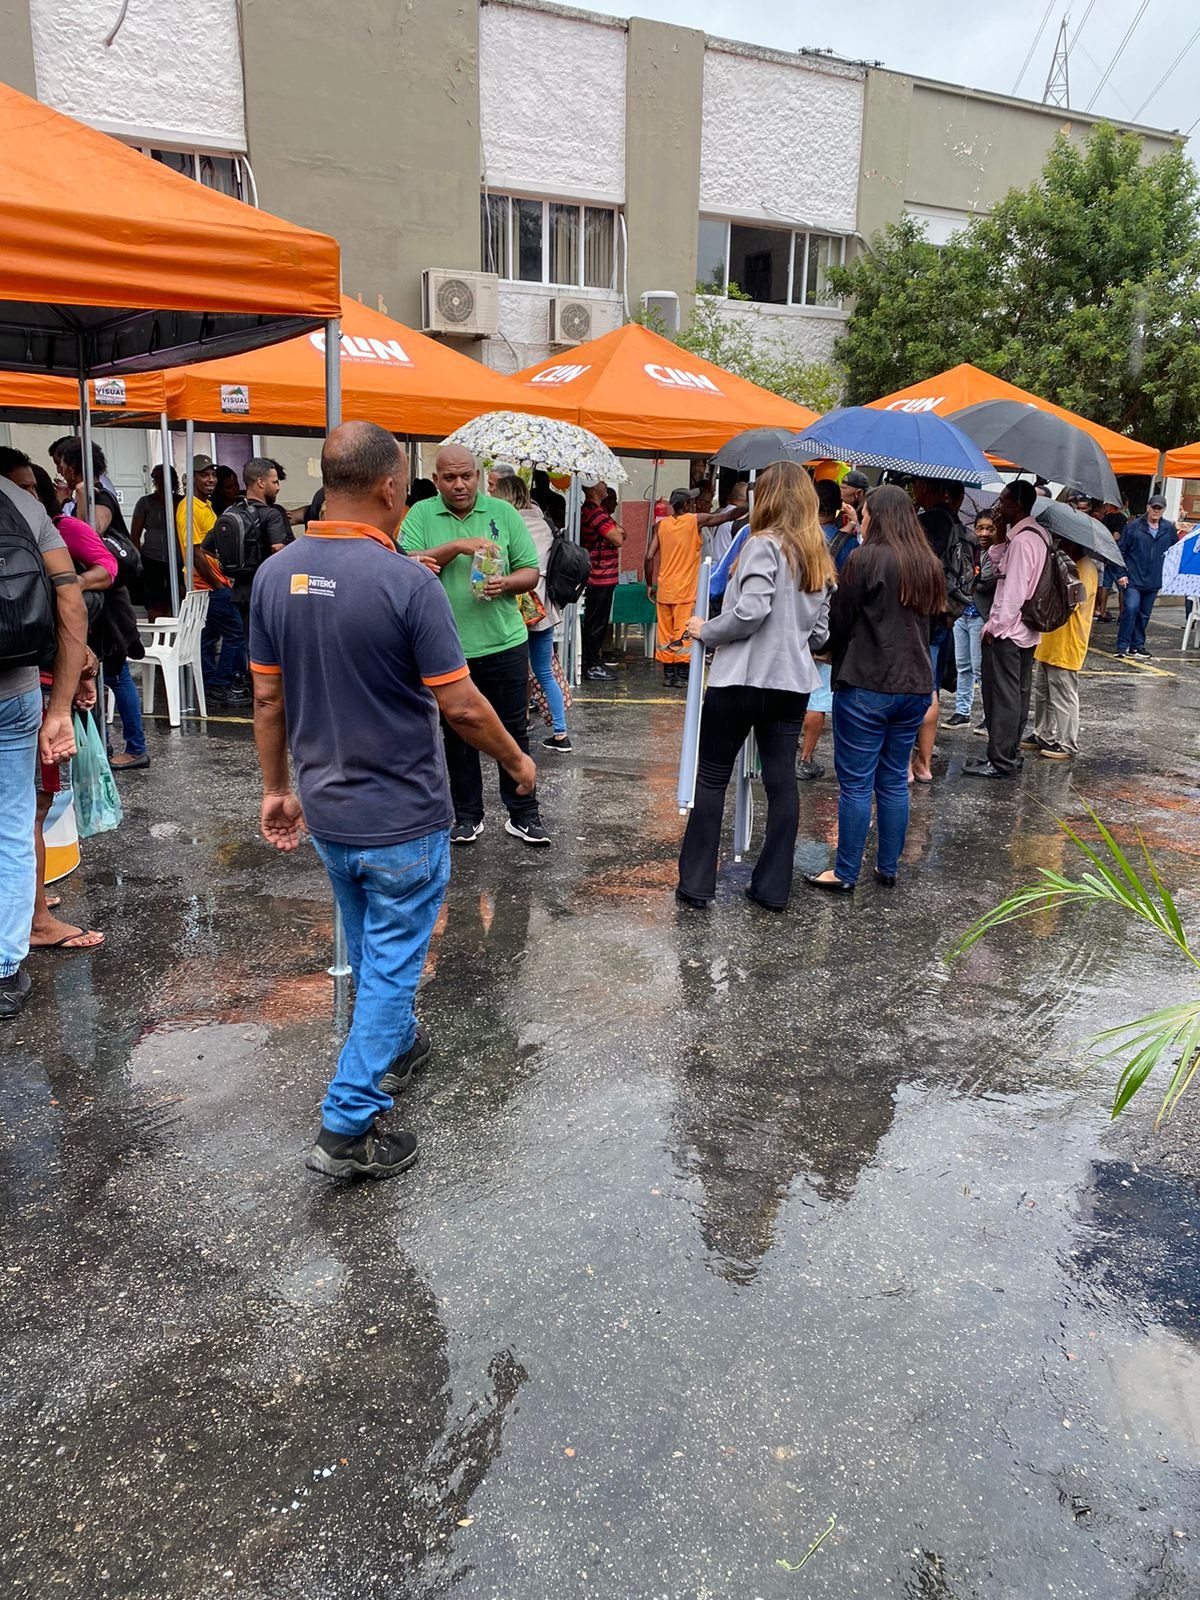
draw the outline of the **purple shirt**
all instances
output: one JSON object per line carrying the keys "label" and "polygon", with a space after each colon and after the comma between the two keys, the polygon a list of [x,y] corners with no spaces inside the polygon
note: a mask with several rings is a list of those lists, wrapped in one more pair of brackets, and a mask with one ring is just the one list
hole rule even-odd
{"label": "purple shirt", "polygon": [[1021,648],[1035,648],[1042,635],[1027,626],[1021,618],[1021,608],[1034,593],[1048,554],[1048,547],[1040,526],[1027,516],[1012,527],[1005,543],[992,543],[987,552],[992,566],[999,576],[989,617],[983,629],[983,637],[1010,640]]}

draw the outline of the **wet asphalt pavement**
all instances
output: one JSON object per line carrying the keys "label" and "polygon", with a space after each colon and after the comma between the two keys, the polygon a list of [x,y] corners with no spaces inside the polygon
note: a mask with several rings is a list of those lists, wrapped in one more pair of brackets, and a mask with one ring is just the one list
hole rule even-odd
{"label": "wet asphalt pavement", "polygon": [[[119,834],[90,842],[63,912],[108,932],[101,953],[34,956],[35,1001],[0,1037],[2,1267],[0,1579],[17,1596],[473,1600],[1034,1600],[1191,1600],[1200,1595],[1200,1211],[1196,1096],[1156,1135],[1150,1099],[1110,1126],[1111,1071],[1078,1076],[1086,1035],[1188,992],[1186,964],[1138,926],[1065,912],[1001,931],[954,969],[942,959],[958,932],[1040,865],[1074,865],[1050,814],[1080,815],[1080,793],[1127,839],[1140,824],[1195,929],[1200,909],[1200,651],[1180,663],[1173,615],[1151,631],[1151,668],[1091,656],[1083,687],[1085,755],[1073,769],[1034,760],[1011,788],[959,779],[981,741],[943,732],[933,789],[916,793],[902,888],[831,901],[798,887],[788,917],[764,916],[741,898],[749,867],[729,867],[712,914],[679,912],[670,898],[681,822],[673,800],[681,706],[638,664],[576,705],[576,754],[543,762],[543,811],[555,848],[538,854],[503,834],[495,798],[480,845],[460,852],[420,1003],[437,1055],[395,1114],[423,1141],[418,1167],[387,1185],[334,1186],[302,1167],[337,1046],[327,976],[331,901],[312,850],[282,858],[257,839],[254,753],[244,724],[153,724],[151,771],[121,778],[128,819]],[[828,865],[837,801],[832,777],[803,787],[799,867]]]}

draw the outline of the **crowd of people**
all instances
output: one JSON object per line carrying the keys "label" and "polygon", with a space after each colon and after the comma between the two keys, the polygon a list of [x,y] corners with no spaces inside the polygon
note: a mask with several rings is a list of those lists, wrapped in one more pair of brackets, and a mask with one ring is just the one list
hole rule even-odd
{"label": "crowd of people", "polygon": [[[186,496],[159,468],[128,529],[97,454],[92,526],[75,515],[83,478],[78,440],[56,442],[57,483],[19,451],[0,451],[0,536],[31,551],[27,655],[0,658],[0,1018],[18,1015],[31,989],[23,962],[29,947],[95,948],[104,934],[57,921],[45,892],[40,823],[74,753],[73,711],[96,714],[97,681],[112,687],[125,741],[114,771],[149,765],[137,694],[127,667],[139,649],[134,597],[156,618],[170,602],[171,536],[195,590],[208,596],[202,651],[206,691],[216,705],[253,704],[265,838],[285,850],[310,833],[343,915],[356,991],[355,1013],[307,1163],[324,1174],[390,1176],[416,1159],[415,1139],[376,1125],[433,1047],[415,1019],[415,993],[450,869],[450,847],[472,847],[486,829],[483,756],[495,762],[507,833],[535,850],[549,847],[530,749],[531,717],[545,716],[544,752],[570,752],[570,692],[554,642],[560,615],[551,578],[565,508],[545,477],[496,463],[484,483],[475,457],[457,445],[439,451],[431,479],[409,483],[404,453],[386,430],[357,422],[333,431],[322,452],[322,490],[301,513],[279,507],[279,463],[254,457],[234,484],[203,454],[193,459]],[[874,880],[889,888],[898,881],[913,783],[929,782],[938,727],[986,735],[986,752],[962,767],[968,777],[1011,781],[1028,754],[1069,761],[1079,749],[1079,673],[1107,587],[1123,596],[1117,654],[1145,654],[1145,629],[1174,537],[1160,497],[1119,530],[1124,570],[1104,575],[1082,546],[1051,538],[1036,516],[1038,487],[1018,477],[971,520],[961,485],[928,478],[873,488],[860,472],[821,481],[792,461],[731,485],[716,510],[680,488],[652,521],[644,565],[657,616],[656,656],[668,685],[684,684],[697,642],[709,657],[695,796],[679,854],[678,902],[700,910],[714,902],[726,789],[747,736],[753,732],[767,799],[766,829],[746,894],[761,909],[780,914],[790,901],[799,817],[798,780],[823,776],[815,754],[830,718],[839,825],[833,866],[804,877],[815,890],[849,895],[858,885],[874,814]],[[612,681],[603,651],[625,535],[611,491],[600,481],[584,489],[584,670],[590,682]],[[705,550],[714,557],[712,606],[696,614],[697,579]],[[941,719],[942,688],[954,689],[955,711]]]}

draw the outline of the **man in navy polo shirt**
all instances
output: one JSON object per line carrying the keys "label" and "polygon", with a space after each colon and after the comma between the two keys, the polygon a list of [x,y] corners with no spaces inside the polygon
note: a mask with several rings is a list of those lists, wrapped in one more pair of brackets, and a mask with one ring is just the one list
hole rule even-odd
{"label": "man in navy polo shirt", "polygon": [[[310,1169],[334,1176],[392,1177],[416,1160],[417,1142],[412,1133],[379,1134],[374,1124],[432,1050],[414,1015],[414,999],[449,874],[449,837],[453,814],[442,752],[438,715],[465,741],[497,760],[520,794],[533,792],[537,772],[470,679],[448,600],[435,574],[397,551],[394,543],[405,505],[406,467],[396,439],[372,423],[354,422],[333,430],[323,448],[324,517],[256,572],[250,605],[255,734],[263,780],[261,832],[277,849],[294,850],[307,829],[325,866],[345,923],[356,994],[353,1022],[324,1102],[321,1132],[306,1162]],[[294,793],[288,775],[289,745],[296,774]]]}

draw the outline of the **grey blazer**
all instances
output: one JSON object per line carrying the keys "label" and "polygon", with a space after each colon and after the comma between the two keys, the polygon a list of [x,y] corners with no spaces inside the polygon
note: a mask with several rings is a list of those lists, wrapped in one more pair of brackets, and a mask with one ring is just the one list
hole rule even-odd
{"label": "grey blazer", "polygon": [[820,686],[821,679],[809,648],[822,649],[828,638],[830,589],[805,593],[798,586],[778,538],[769,533],[750,536],[742,550],[728,584],[721,615],[703,624],[702,643],[716,650],[707,681],[711,687],[750,686],[810,694]]}

